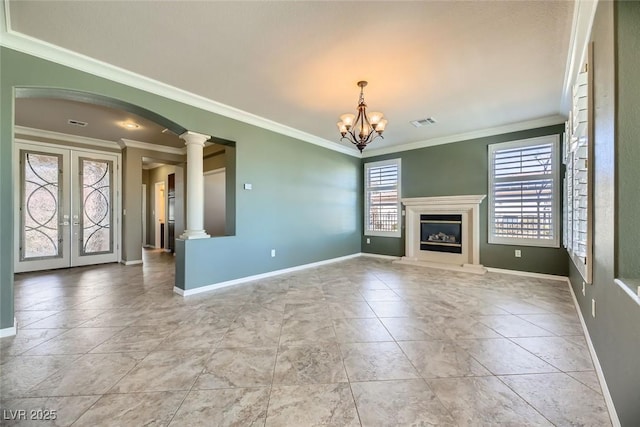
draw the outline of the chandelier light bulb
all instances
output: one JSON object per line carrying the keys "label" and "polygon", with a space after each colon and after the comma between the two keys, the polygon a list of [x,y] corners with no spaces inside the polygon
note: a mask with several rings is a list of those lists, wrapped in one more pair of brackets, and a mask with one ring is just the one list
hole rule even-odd
{"label": "chandelier light bulb", "polygon": [[347,132],[348,130],[345,124],[341,121],[342,122],[338,122],[337,125],[338,128],[340,133],[344,136]]}
{"label": "chandelier light bulb", "polygon": [[379,112],[370,112],[369,114],[368,112],[369,121],[371,125],[377,125],[383,118],[383,113]]}
{"label": "chandelier light bulb", "polygon": [[383,119],[379,121],[375,128],[376,132],[377,132],[380,134],[384,131],[388,122],[386,119]]}
{"label": "chandelier light bulb", "polygon": [[340,116],[340,119],[348,129],[353,125],[356,116],[355,115],[350,113],[347,113]]}
{"label": "chandelier light bulb", "polygon": [[359,127],[359,134],[361,138],[363,138],[369,135],[371,131],[371,130],[370,126],[365,123],[362,123]]}

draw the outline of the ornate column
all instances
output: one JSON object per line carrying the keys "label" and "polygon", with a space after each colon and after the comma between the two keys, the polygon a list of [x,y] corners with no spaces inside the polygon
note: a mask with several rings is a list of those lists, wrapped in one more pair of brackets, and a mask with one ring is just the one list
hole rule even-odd
{"label": "ornate column", "polygon": [[186,210],[186,229],[179,239],[193,239],[206,238],[210,237],[205,231],[203,226],[204,222],[204,188],[203,165],[203,149],[205,143],[211,136],[188,131],[179,136],[186,141],[185,142],[187,149],[187,161],[186,168],[187,190],[186,199],[187,203]]}

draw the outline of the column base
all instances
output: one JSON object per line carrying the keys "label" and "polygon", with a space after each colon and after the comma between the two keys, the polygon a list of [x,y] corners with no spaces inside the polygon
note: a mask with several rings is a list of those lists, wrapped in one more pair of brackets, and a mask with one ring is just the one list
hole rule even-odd
{"label": "column base", "polygon": [[210,238],[210,234],[209,236],[204,230],[185,230],[183,234],[179,236],[179,239],[186,240],[193,239],[197,239]]}

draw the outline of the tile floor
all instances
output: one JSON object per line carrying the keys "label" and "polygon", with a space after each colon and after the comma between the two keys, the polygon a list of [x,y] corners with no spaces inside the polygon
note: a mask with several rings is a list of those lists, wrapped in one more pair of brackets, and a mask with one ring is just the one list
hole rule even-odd
{"label": "tile floor", "polygon": [[361,258],[184,298],[173,293],[173,258],[166,254],[147,251],[144,266],[113,265],[16,275],[15,297],[19,326],[18,335],[0,340],[1,425],[48,425],[40,421],[13,421],[6,419],[17,410],[55,409],[57,419],[51,425],[100,426],[170,425],[175,426],[399,426],[558,425],[605,426],[611,423],[568,287],[565,283],[491,273],[481,276],[397,265],[385,260]]}

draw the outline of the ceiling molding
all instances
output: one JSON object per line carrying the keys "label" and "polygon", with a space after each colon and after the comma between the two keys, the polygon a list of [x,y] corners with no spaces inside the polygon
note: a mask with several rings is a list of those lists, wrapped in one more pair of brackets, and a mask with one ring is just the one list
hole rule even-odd
{"label": "ceiling molding", "polygon": [[65,142],[69,142],[97,147],[121,150],[121,146],[117,142],[93,138],[73,135],[57,132],[21,126],[15,125],[14,128],[14,135],[30,136],[30,137],[50,139]]}
{"label": "ceiling molding", "polygon": [[420,141],[394,146],[370,150],[363,152],[363,158],[365,158],[410,150],[445,144],[465,141],[479,138],[509,133],[565,123],[566,117],[555,115],[537,119],[520,122],[502,126],[453,135]]}
{"label": "ceiling molding", "polygon": [[8,2],[2,0],[3,6],[0,10],[1,31],[0,38],[0,45],[18,51],[100,77],[148,92],[204,110],[316,145],[355,157],[361,157],[360,153],[354,148],[348,147],[256,115],[212,100],[110,64],[38,39],[13,31],[11,27]]}
{"label": "ceiling molding", "polygon": [[569,48],[567,58],[563,88],[561,98],[561,107],[563,111],[569,111],[572,85],[582,65],[586,59],[586,54],[592,27],[598,3],[598,0],[576,0],[575,2],[572,26],[569,43]]}
{"label": "ceiling molding", "polygon": [[144,142],[123,138],[117,143],[120,148],[134,148],[153,151],[165,153],[170,154],[182,155],[186,155],[186,147],[180,148],[172,147]]}

